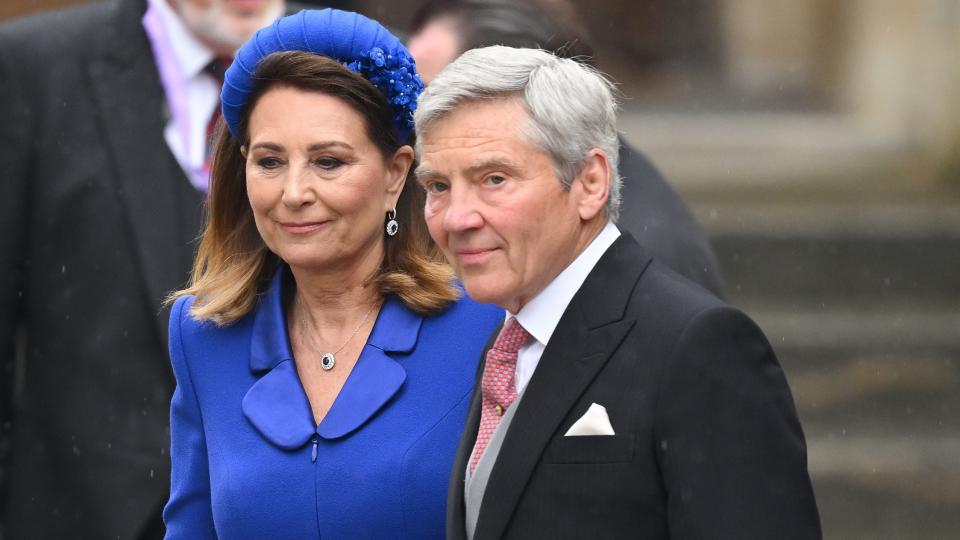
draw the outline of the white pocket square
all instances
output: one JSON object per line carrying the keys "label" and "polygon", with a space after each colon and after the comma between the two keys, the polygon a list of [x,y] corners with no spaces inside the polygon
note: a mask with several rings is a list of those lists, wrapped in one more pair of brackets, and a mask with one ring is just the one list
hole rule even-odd
{"label": "white pocket square", "polygon": [[565,436],[585,436],[608,435],[616,435],[609,420],[605,407],[593,402],[586,413],[571,426],[565,434]]}

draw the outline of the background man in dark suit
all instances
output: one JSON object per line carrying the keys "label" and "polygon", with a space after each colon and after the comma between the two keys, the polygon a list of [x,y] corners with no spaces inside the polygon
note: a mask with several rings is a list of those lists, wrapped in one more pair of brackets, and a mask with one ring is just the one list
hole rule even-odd
{"label": "background man in dark suit", "polygon": [[431,235],[451,262],[472,299],[505,307],[509,317],[487,351],[453,470],[448,501],[448,538],[820,538],[819,518],[807,470],[804,438],[784,375],[764,335],[748,317],[662,265],[617,226],[620,196],[615,108],[609,83],[586,66],[536,50],[490,47],[466,52],[430,82],[415,112],[420,162],[416,176],[427,192],[425,215]]}
{"label": "background man in dark suit", "polygon": [[236,3],[219,0],[119,0],[17,20],[0,26],[0,294],[0,424],[3,434],[1,536],[7,538],[145,538],[162,536],[160,513],[169,489],[168,408],[173,383],[166,354],[166,313],[161,312],[162,297],[185,282],[193,257],[193,240],[199,232],[205,183],[204,148],[206,126],[217,101],[218,83],[202,69],[211,59],[227,55],[283,10],[282,0]]}
{"label": "background man in dark suit", "polygon": [[[564,0],[432,0],[415,14],[409,48],[425,81],[429,82],[446,65],[466,50],[494,45],[528,48],[541,48],[565,57],[592,64],[595,54],[586,30],[578,21],[574,6]],[[708,239],[685,204],[650,161],[620,137],[620,171],[624,183],[622,207],[618,226],[629,233],[659,261],[719,296],[723,296],[722,275]]]}

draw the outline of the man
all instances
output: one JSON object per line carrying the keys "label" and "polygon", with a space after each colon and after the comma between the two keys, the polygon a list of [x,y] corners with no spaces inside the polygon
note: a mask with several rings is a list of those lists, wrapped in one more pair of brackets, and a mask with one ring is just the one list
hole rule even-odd
{"label": "man", "polygon": [[[574,6],[563,0],[433,0],[415,14],[409,48],[425,81],[429,82],[446,65],[466,50],[494,45],[528,48],[542,48],[561,56],[589,63],[594,55],[587,32],[578,21]],[[617,226],[628,232],[659,261],[719,296],[723,297],[723,285],[718,263],[707,238],[685,204],[650,161],[620,138],[620,174],[624,178],[623,207]]]}
{"label": "man", "polygon": [[415,115],[420,163],[416,176],[427,192],[425,215],[430,233],[462,279],[466,292],[475,300],[505,307],[509,317],[487,351],[453,469],[448,502],[448,538],[820,538],[819,520],[807,470],[804,439],[784,375],[766,339],[749,318],[661,264],[617,226],[620,193],[615,107],[608,82],[590,68],[542,51],[499,47],[470,50],[440,72],[422,96]]}
{"label": "man", "polygon": [[219,82],[204,67],[216,58],[228,56],[258,28],[269,23],[283,8],[283,0],[116,0],[0,24],[0,176],[4,185],[0,205],[0,420],[3,434],[0,521],[3,538],[158,538],[163,535],[160,514],[169,490],[168,406],[173,384],[166,352],[166,313],[160,310],[163,296],[185,282],[193,258],[193,239],[199,234],[206,179],[206,133],[217,103]]}

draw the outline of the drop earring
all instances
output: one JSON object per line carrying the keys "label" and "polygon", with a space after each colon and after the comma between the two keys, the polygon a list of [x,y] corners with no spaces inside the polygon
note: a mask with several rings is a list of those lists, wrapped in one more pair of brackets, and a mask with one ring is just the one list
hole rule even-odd
{"label": "drop earring", "polygon": [[392,237],[396,235],[399,229],[399,225],[395,218],[396,218],[396,212],[395,208],[388,212],[387,213],[387,222],[385,228],[387,235]]}

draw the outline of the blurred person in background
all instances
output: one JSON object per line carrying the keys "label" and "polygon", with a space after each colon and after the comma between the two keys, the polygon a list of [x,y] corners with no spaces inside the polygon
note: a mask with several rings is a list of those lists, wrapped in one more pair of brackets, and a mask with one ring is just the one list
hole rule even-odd
{"label": "blurred person in background", "polygon": [[284,0],[115,0],[6,22],[0,26],[0,168],[4,194],[0,199],[0,421],[3,439],[0,475],[0,524],[5,538],[158,538],[163,534],[160,514],[169,489],[167,406],[174,385],[166,355],[166,313],[161,311],[163,297],[186,282],[200,225],[208,177],[207,133],[216,115],[222,66],[251,34],[283,13]]}
{"label": "blurred person in background", "polygon": [[442,538],[447,488],[453,455],[462,429],[480,352],[490,332],[503,320],[503,310],[464,299],[451,270],[430,240],[423,217],[424,192],[408,176],[413,163],[412,116],[422,85],[406,48],[380,24],[356,13],[328,10],[299,12],[259,32],[241,49],[227,74],[222,99],[227,126],[217,141],[208,219],[189,288],[177,293],[170,321],[170,355],[178,385],[171,403],[172,494],[164,513],[168,539]]}
{"label": "blurred person in background", "polygon": [[[575,7],[564,0],[432,0],[415,13],[409,47],[427,84],[446,66],[466,50],[494,45],[524,48],[542,48],[558,55],[591,64],[594,54],[586,30],[578,21]],[[629,232],[660,261],[718,296],[723,297],[723,283],[719,266],[708,239],[686,205],[651,162],[639,151],[631,146],[620,136],[620,171],[624,185],[619,227]]]}

